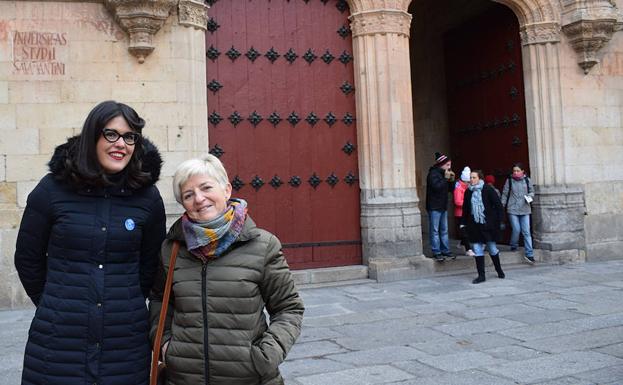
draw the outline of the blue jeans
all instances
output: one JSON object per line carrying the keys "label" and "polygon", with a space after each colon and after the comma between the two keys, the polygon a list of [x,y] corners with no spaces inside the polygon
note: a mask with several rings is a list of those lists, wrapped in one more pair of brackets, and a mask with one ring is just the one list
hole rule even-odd
{"label": "blue jeans", "polygon": [[496,242],[490,241],[491,242],[481,243],[472,243],[472,248],[474,252],[476,257],[480,257],[484,256],[485,247],[485,245],[488,250],[490,255],[497,255],[499,254],[499,250],[497,249]]}
{"label": "blue jeans", "polygon": [[533,256],[533,251],[532,240],[530,230],[530,215],[520,215],[508,214],[510,225],[511,223],[512,231],[510,242],[511,247],[516,248],[518,245],[520,231],[523,236],[524,240],[524,244],[525,252],[526,256],[531,257]]}
{"label": "blue jeans", "polygon": [[429,216],[429,230],[430,244],[433,254],[438,254],[442,253],[446,254],[450,253],[449,247],[448,222],[447,211],[437,211],[433,210],[428,212]]}

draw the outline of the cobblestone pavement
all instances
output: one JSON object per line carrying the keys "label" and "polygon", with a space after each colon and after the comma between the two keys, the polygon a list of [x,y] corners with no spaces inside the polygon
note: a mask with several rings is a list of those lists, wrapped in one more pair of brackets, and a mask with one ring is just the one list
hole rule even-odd
{"label": "cobblestone pavement", "polygon": [[[559,385],[623,385],[623,261],[555,266],[545,266],[508,270],[506,279],[498,279],[494,272],[487,271],[487,281],[478,285],[471,285],[472,275],[437,277],[390,283],[365,283],[357,285],[302,289],[302,294],[307,308],[302,335],[281,367],[288,385],[356,385],[379,384],[422,385],[505,385],[518,384]],[[23,348],[33,309],[0,311],[0,384],[19,384]]]}

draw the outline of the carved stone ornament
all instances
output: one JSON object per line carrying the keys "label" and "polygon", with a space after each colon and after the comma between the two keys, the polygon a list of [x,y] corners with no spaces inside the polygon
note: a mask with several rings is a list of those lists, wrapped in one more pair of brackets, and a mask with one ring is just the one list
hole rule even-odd
{"label": "carved stone ornament", "polygon": [[598,63],[597,52],[611,39],[612,35],[615,31],[617,19],[603,19],[601,20],[579,20],[563,26],[562,29],[569,39],[572,46],[578,54],[579,59],[578,63],[586,75],[594,65]]}
{"label": "carved stone ornament", "polygon": [[138,63],[143,63],[145,59],[155,48],[152,42],[152,38],[164,24],[170,13],[174,8],[178,0],[104,0],[105,6],[112,14],[119,25],[129,34],[130,42],[128,49],[131,54],[138,58]]}
{"label": "carved stone ornament", "polygon": [[179,20],[179,24],[189,27],[192,27],[206,31],[207,30],[208,18],[207,11],[208,7],[203,1],[195,0],[179,0],[178,10]]}
{"label": "carved stone ornament", "polygon": [[353,37],[364,35],[377,34],[397,34],[408,38],[410,33],[410,28],[412,16],[407,12],[399,10],[384,9],[379,10],[365,11],[352,14],[349,18],[351,21],[351,29]]}
{"label": "carved stone ornament", "polygon": [[565,6],[565,10],[563,14],[563,24],[562,29],[568,38],[572,46],[578,54],[578,65],[587,73],[598,62],[597,53],[612,37],[613,33],[621,29],[622,24],[622,16],[614,1],[598,0],[576,1],[569,2]]}
{"label": "carved stone ornament", "polygon": [[537,44],[556,43],[560,41],[560,24],[557,22],[536,22],[538,23],[533,23],[522,26],[520,31],[522,44],[525,45]]}

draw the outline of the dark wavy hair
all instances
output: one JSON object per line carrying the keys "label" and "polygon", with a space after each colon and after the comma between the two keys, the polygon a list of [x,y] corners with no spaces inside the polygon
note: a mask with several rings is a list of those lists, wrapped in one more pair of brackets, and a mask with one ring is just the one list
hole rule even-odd
{"label": "dark wavy hair", "polygon": [[476,173],[478,176],[480,180],[484,180],[484,174],[482,170],[480,169],[475,169],[471,170],[472,173]]}
{"label": "dark wavy hair", "polygon": [[72,156],[68,157],[66,167],[73,183],[79,186],[107,186],[121,183],[130,188],[137,189],[150,180],[150,174],[142,170],[142,163],[143,147],[140,139],[136,142],[133,154],[128,164],[121,173],[121,178],[108,176],[102,168],[97,158],[96,145],[106,125],[111,119],[122,116],[134,132],[141,133],[145,122],[134,109],[125,104],[114,101],[105,101],[100,103],[91,110],[84,123],[79,139],[75,143],[75,147],[71,152]]}

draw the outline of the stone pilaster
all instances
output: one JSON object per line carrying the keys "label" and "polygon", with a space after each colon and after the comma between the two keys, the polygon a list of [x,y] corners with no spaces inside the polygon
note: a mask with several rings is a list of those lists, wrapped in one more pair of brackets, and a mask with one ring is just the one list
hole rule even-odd
{"label": "stone pilaster", "polygon": [[418,265],[426,265],[422,252],[421,226],[416,189],[413,118],[409,49],[409,35],[411,16],[407,11],[407,3],[390,8],[374,8],[374,2],[351,1],[351,28],[353,36],[353,43],[359,154],[359,161],[361,196],[361,221],[364,263],[369,265],[371,278],[383,281],[407,278],[416,274]]}
{"label": "stone pilaster", "polygon": [[539,22],[521,26],[521,33],[523,48],[523,61],[526,102],[526,114],[532,179],[536,186],[536,196],[533,205],[533,238],[538,258],[551,263],[558,263],[583,261],[585,257],[584,224],[584,192],[580,186],[567,186],[564,164],[566,143],[562,122],[561,77],[560,58],[560,25],[556,22]]}
{"label": "stone pilaster", "polygon": [[521,26],[521,37],[523,46],[522,53],[526,99],[526,114],[529,143],[530,164],[534,183],[540,185],[560,185],[565,183],[564,168],[564,137],[562,125],[562,111],[560,55],[560,25],[555,22],[540,22]]}

